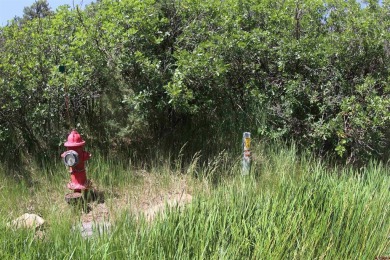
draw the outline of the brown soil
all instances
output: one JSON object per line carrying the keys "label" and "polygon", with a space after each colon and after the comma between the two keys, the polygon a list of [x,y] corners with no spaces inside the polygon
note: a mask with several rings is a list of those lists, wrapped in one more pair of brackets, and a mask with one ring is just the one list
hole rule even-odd
{"label": "brown soil", "polygon": [[159,213],[163,213],[167,206],[171,208],[176,207],[180,208],[192,201],[192,196],[184,191],[180,192],[169,192],[165,194],[161,194],[151,200],[142,202],[142,206],[136,209],[135,208],[135,212],[139,214],[143,214],[148,221],[152,221]]}
{"label": "brown soil", "polygon": [[165,185],[161,185],[158,178],[146,174],[142,175],[143,181],[140,185],[133,187],[123,188],[108,201],[107,202],[97,201],[89,203],[87,211],[83,213],[81,217],[82,231],[87,236],[92,235],[92,231],[89,230],[91,226],[98,225],[111,225],[115,220],[116,216],[120,215],[123,211],[128,210],[136,216],[144,216],[149,223],[158,216],[163,216],[164,211],[167,207],[172,208],[181,208],[185,205],[191,203],[192,199],[185,180],[178,177],[175,177],[169,181],[169,183]]}

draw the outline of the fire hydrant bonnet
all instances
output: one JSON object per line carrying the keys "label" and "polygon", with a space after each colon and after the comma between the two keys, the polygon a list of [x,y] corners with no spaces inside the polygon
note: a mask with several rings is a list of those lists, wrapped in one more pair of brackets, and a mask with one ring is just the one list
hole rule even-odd
{"label": "fire hydrant bonnet", "polygon": [[66,147],[79,147],[84,145],[85,143],[81,136],[76,130],[72,130],[72,131],[69,135],[67,139],[67,143],[66,141],[64,145]]}

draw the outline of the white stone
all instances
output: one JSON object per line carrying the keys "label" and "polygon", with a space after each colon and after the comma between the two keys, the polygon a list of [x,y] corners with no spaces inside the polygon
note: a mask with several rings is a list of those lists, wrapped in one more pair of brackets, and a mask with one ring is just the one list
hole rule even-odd
{"label": "white stone", "polygon": [[44,219],[37,215],[33,214],[26,213],[21,216],[17,218],[10,223],[7,225],[15,228],[31,228],[36,229],[44,224]]}

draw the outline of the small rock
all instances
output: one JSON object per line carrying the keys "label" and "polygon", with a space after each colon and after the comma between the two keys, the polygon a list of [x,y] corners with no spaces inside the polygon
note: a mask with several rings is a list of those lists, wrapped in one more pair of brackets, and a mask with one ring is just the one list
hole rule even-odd
{"label": "small rock", "polygon": [[43,225],[45,221],[44,220],[44,219],[37,215],[33,214],[26,213],[21,216],[17,218],[10,223],[8,223],[8,226],[11,226],[15,228],[26,228],[37,229]]}
{"label": "small rock", "polygon": [[79,229],[81,233],[82,237],[86,238],[91,237],[94,235],[108,233],[106,232],[110,232],[111,224],[110,222],[82,222],[80,226],[78,228],[74,226],[73,229],[75,230]]}

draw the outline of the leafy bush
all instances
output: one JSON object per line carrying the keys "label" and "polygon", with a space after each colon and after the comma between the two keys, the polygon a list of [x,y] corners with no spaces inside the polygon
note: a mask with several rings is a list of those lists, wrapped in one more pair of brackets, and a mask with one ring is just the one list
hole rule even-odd
{"label": "leafy bush", "polygon": [[[388,3],[371,1],[364,6],[355,1],[327,0],[305,1],[257,1],[253,0],[231,1],[182,1],[170,0],[148,1],[114,1],[102,0],[88,6],[85,10],[71,9],[66,6],[31,19],[16,19],[0,29],[0,100],[0,141],[6,149],[16,151],[25,146],[30,151],[41,149],[51,151],[61,142],[69,128],[76,126],[100,147],[124,147],[145,140],[153,140],[153,145],[169,143],[177,148],[188,142],[192,150],[214,147],[234,147],[241,131],[248,130],[264,138],[294,139],[303,147],[311,147],[323,154],[329,152],[351,162],[363,162],[370,157],[387,158],[386,148],[389,144],[389,29]],[[58,65],[66,65],[66,74],[58,73]]]}

